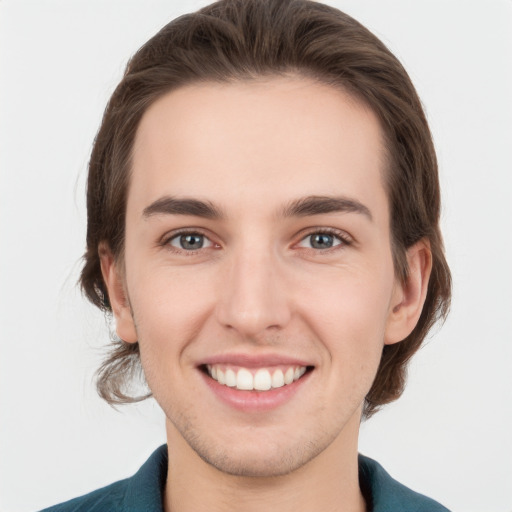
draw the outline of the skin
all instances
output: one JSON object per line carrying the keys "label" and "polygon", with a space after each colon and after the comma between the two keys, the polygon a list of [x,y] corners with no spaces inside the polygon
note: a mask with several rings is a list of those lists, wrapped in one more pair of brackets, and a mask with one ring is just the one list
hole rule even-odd
{"label": "skin", "polygon": [[[166,511],[231,510],[242,503],[245,510],[366,510],[358,485],[357,442],[363,400],[375,377],[383,345],[400,342],[412,331],[422,310],[431,264],[428,243],[422,240],[407,252],[411,275],[405,284],[395,279],[390,245],[389,206],[383,183],[386,157],[380,125],[374,113],[343,91],[302,78],[293,76],[245,82],[191,85],[166,94],[146,110],[138,129],[133,154],[133,169],[127,204],[124,264],[116,261],[105,244],[100,245],[103,274],[108,287],[119,336],[127,342],[139,342],[143,367],[149,386],[166,414],[170,464],[165,499]],[[210,390],[198,365],[208,358],[230,353],[298,357],[313,368],[299,390],[288,400],[270,411],[244,411],[225,404]],[[306,196],[341,196],[366,207],[369,213],[350,211],[284,216],[283,211],[290,203]],[[146,209],[164,196],[208,201],[224,212],[222,218],[163,213],[143,214]],[[183,229],[204,236],[202,248],[188,252],[175,234]],[[330,229],[332,248],[314,247],[312,235]]]}

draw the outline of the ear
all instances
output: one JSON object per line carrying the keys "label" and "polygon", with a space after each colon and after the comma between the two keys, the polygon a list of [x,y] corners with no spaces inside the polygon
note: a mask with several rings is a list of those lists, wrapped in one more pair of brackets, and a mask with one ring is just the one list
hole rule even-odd
{"label": "ear", "polygon": [[432,258],[429,241],[423,238],[408,249],[406,255],[409,271],[405,283],[396,281],[387,322],[385,336],[385,344],[393,344],[401,341],[407,337],[415,327],[420,317],[426,297],[432,266]]}
{"label": "ear", "polygon": [[109,300],[116,323],[116,333],[122,340],[128,343],[133,343],[137,342],[137,336],[133,317],[126,290],[124,279],[124,273],[119,264],[115,260],[110,249],[106,243],[102,242],[98,248],[100,259],[102,275],[108,291]]}

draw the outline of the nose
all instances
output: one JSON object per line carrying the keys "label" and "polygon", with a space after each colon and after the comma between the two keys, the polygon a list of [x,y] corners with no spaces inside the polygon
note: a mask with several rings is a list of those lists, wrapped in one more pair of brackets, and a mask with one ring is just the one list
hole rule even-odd
{"label": "nose", "polygon": [[256,339],[271,330],[280,330],[288,324],[291,316],[291,307],[289,296],[283,273],[282,262],[269,250],[262,250],[254,251],[246,250],[230,259],[223,283],[219,289],[217,308],[217,319],[226,328],[232,329],[245,338]]}

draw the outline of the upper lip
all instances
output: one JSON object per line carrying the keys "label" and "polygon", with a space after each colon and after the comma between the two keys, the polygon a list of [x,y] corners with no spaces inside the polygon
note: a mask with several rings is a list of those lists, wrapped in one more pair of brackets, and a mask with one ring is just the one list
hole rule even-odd
{"label": "upper lip", "polygon": [[209,357],[202,361],[201,360],[201,365],[207,365],[224,364],[249,368],[254,368],[276,366],[282,365],[297,366],[312,366],[311,363],[295,357],[278,354],[254,354],[232,353],[220,354]]}

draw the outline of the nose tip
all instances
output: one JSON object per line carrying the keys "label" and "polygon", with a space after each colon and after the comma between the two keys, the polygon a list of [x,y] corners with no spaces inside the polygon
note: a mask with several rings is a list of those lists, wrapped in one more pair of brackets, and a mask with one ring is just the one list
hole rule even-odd
{"label": "nose tip", "polygon": [[224,323],[226,327],[237,331],[245,337],[256,338],[261,333],[265,331],[279,329],[281,323],[275,319],[267,318],[262,312],[245,310],[233,312],[231,319]]}
{"label": "nose tip", "polygon": [[284,284],[277,264],[268,257],[264,257],[257,261],[253,258],[240,261],[230,267],[228,280],[221,289],[217,309],[217,319],[225,328],[234,329],[241,335],[248,338],[255,339],[261,334],[269,330],[279,330],[285,327],[291,316],[287,290]]}

